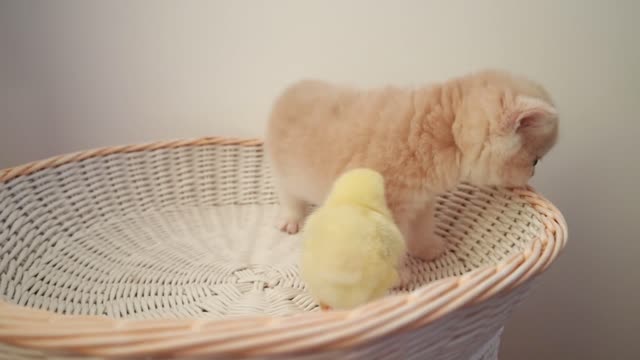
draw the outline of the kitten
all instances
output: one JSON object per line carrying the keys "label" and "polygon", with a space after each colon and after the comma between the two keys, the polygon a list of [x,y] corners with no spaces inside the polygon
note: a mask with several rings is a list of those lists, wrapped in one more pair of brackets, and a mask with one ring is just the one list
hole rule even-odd
{"label": "kitten", "polygon": [[445,244],[434,232],[434,204],[436,195],[454,189],[461,181],[480,186],[524,186],[533,175],[535,165],[555,144],[558,134],[558,116],[548,93],[538,84],[526,78],[495,70],[485,70],[437,84],[411,89],[391,87],[369,90],[360,90],[306,79],[287,88],[274,104],[268,125],[266,137],[266,152],[272,167],[282,210],[280,229],[295,234],[301,227],[308,204],[321,204],[338,175],[350,169],[364,166],[378,171],[385,177],[387,200],[396,222],[403,234],[410,254],[425,260],[433,260],[445,250]]}

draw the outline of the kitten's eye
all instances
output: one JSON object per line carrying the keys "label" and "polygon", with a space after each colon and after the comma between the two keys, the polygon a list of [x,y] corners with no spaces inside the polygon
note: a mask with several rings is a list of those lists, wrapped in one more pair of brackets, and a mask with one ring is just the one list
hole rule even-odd
{"label": "kitten's eye", "polygon": [[533,162],[533,166],[535,167],[539,161],[539,160],[537,157]]}

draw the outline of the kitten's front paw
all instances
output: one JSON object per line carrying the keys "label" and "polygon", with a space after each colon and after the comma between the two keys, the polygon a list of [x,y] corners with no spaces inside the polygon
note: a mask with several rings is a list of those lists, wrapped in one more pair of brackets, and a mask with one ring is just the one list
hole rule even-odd
{"label": "kitten's front paw", "polygon": [[288,217],[279,220],[277,224],[277,227],[280,231],[285,232],[292,235],[297,233],[301,230],[302,226],[302,220]]}
{"label": "kitten's front paw", "polygon": [[408,244],[408,249],[410,254],[415,257],[419,258],[423,260],[428,261],[434,260],[444,253],[446,249],[445,241],[440,237],[435,235],[433,235],[428,238],[412,239]]}

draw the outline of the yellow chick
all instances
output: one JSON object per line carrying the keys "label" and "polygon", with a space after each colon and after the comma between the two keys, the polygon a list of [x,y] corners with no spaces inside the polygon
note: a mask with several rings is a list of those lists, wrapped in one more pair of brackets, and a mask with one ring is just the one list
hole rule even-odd
{"label": "yellow chick", "polygon": [[405,243],[402,235],[394,222],[385,200],[383,177],[376,171],[361,168],[346,172],[336,180],[330,193],[323,205],[308,217],[303,229],[303,245],[301,267],[301,275],[312,295],[324,310],[331,308],[340,309],[350,309],[383,296],[400,280],[398,270],[405,253]]}

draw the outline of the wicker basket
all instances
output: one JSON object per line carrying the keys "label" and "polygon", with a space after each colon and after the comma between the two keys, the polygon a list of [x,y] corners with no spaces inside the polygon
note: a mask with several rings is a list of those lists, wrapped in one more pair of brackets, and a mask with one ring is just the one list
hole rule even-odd
{"label": "wicker basket", "polygon": [[439,199],[437,208],[438,234],[447,238],[448,252],[430,264],[410,258],[411,278],[387,297],[351,311],[320,312],[298,277],[296,263],[300,243],[297,236],[283,235],[272,226],[277,207],[260,140],[204,139],[108,148],[57,157],[0,172],[0,356],[8,359],[146,357],[174,358],[333,359],[496,359],[501,329],[514,306],[525,297],[533,279],[552,263],[566,243],[566,223],[554,206],[530,189],[477,188],[465,185]]}

